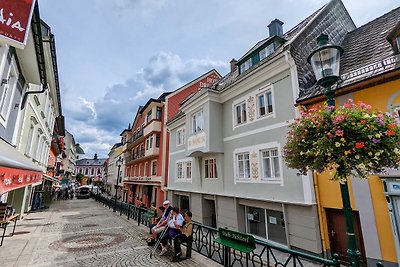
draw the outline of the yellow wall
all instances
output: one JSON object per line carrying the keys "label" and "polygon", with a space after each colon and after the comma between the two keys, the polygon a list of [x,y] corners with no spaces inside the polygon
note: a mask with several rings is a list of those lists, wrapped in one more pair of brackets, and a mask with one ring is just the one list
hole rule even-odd
{"label": "yellow wall", "polygon": [[[378,176],[373,176],[368,179],[375,218],[382,257],[382,260],[393,262],[397,262],[397,258],[393,234],[386,201],[381,180]],[[316,184],[316,189],[317,199],[319,206],[319,215],[321,227],[321,232],[324,250],[329,250],[330,248],[325,208],[342,208],[341,196],[339,182],[329,180],[331,176],[328,172],[324,173],[315,175],[314,179]],[[360,101],[371,105],[374,109],[378,109],[385,112],[391,112],[393,107],[400,107],[400,79],[349,94],[341,97],[345,99],[352,98],[355,102]],[[349,181],[349,188],[352,208],[354,206],[354,201],[352,192],[351,181]],[[369,234],[364,232],[363,235]]]}

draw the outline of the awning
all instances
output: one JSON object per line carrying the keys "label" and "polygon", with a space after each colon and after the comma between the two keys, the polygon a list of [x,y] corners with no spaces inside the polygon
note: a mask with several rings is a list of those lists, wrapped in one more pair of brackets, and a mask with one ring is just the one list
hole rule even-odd
{"label": "awning", "polygon": [[43,173],[43,178],[54,183],[55,183],[59,184],[60,182],[59,180],[51,176],[44,174]]}
{"label": "awning", "polygon": [[6,192],[10,191],[30,185],[38,183],[42,181],[42,169],[38,166],[34,164],[26,157],[20,153],[17,149],[10,145],[2,139],[0,139],[0,196]]}

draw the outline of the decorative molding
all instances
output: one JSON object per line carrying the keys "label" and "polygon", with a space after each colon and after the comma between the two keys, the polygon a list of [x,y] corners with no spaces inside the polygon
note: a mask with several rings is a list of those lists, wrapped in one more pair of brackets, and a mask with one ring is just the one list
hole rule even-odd
{"label": "decorative molding", "polygon": [[251,160],[250,158],[251,168],[251,175],[253,179],[258,180],[259,176],[258,159],[258,155],[254,150],[251,154]]}
{"label": "decorative molding", "polygon": [[249,96],[249,97],[247,101],[247,105],[249,120],[251,123],[255,118],[255,107],[254,98],[253,96]]}

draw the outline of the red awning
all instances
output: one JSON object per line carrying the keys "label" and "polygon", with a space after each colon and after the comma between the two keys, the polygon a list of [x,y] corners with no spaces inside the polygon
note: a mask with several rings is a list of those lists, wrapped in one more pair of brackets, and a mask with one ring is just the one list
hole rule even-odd
{"label": "red awning", "polygon": [[40,167],[32,163],[33,162],[23,155],[15,148],[7,143],[2,139],[0,139],[0,196],[6,192],[10,191],[33,184],[41,182],[43,173]]}
{"label": "red awning", "polygon": [[5,167],[0,167],[0,196],[6,192],[10,191],[33,184],[37,183],[42,181],[42,172],[25,170]]}

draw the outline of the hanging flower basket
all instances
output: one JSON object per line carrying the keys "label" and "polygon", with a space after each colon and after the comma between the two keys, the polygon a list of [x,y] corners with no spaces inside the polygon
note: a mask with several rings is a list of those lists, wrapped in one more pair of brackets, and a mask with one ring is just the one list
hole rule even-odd
{"label": "hanging flower basket", "polygon": [[385,168],[398,168],[400,161],[400,128],[396,123],[395,118],[390,115],[372,109],[370,105],[360,102],[354,103],[349,99],[343,106],[336,108],[332,106],[319,107],[311,109],[307,112],[302,112],[301,117],[289,126],[290,130],[287,137],[287,142],[284,148],[284,157],[288,166],[299,170],[303,175],[309,170],[321,171],[330,170],[335,172],[332,179],[344,181],[351,175],[366,179],[370,174],[383,172]]}

